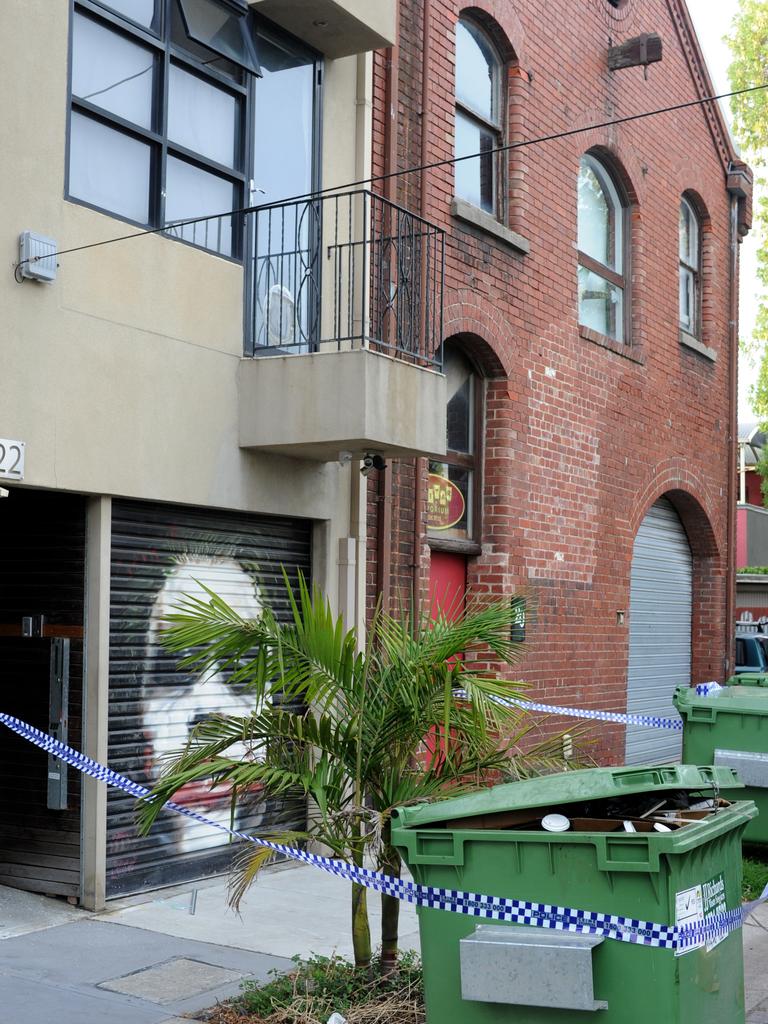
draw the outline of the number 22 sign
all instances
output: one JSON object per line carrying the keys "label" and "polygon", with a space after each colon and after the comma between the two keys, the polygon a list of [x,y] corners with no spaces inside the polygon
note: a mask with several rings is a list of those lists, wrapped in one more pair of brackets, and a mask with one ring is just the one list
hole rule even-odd
{"label": "number 22 sign", "polygon": [[23,480],[24,474],[25,443],[21,441],[0,438],[0,480],[5,479]]}

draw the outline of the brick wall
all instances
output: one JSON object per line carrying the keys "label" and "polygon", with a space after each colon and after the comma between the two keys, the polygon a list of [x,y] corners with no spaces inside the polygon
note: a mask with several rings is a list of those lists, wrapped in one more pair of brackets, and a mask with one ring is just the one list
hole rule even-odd
{"label": "brick wall", "polygon": [[[423,215],[448,231],[443,338],[461,338],[485,375],[484,502],[480,551],[468,557],[468,582],[473,591],[501,596],[525,586],[536,608],[526,659],[513,674],[527,679],[536,694],[564,703],[620,710],[626,703],[628,616],[618,625],[617,612],[628,610],[633,539],[647,509],[663,494],[673,502],[689,535],[694,558],[693,679],[723,679],[730,630],[726,628],[727,514],[732,447],[729,437],[729,205],[724,166],[727,150],[704,109],[696,107],[517,150],[508,156],[505,223],[531,243],[527,255],[452,217],[453,168],[427,171]],[[527,139],[695,98],[702,75],[684,32],[678,0],[631,0],[618,11],[605,0],[561,0],[556,17],[541,0],[478,0],[471,9],[492,32],[507,65],[507,139]],[[631,344],[604,347],[580,332],[577,315],[576,184],[580,157],[593,146],[611,154],[629,200],[631,227]],[[401,0],[396,131],[398,168],[420,164],[425,127],[429,162],[453,156],[455,25],[461,6],[450,0],[432,0],[427,110],[422,111],[422,0]],[[414,462],[392,464],[392,556],[390,582],[393,600],[427,586],[429,555],[420,508],[414,536]],[[678,326],[678,208],[682,192],[689,192],[702,211],[703,342],[717,354],[714,362],[680,344]],[[648,68],[607,71],[607,47],[645,31],[659,32],[664,44],[663,61]],[[385,167],[387,52],[375,57],[374,163],[380,172]],[[375,601],[378,481],[371,479],[369,527],[370,603]],[[422,196],[419,173],[398,179],[393,198],[418,212]],[[622,731],[601,727],[593,753],[600,759],[621,759]]]}

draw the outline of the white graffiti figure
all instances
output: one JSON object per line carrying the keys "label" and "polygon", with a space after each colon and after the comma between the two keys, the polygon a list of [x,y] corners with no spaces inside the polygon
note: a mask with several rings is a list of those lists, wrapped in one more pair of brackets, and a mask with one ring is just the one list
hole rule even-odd
{"label": "white graffiti figure", "polygon": [[[255,710],[253,701],[228,684],[221,670],[215,666],[204,674],[189,676],[176,670],[177,655],[162,658],[145,679],[143,714],[144,732],[150,746],[150,770],[156,779],[166,757],[184,747],[194,726],[215,714],[245,715]],[[262,611],[256,583],[237,561],[231,558],[190,555],[174,566],[157,595],[150,614],[148,639],[151,645],[159,644],[161,630],[168,624],[168,615],[179,608],[186,597],[209,599],[201,583],[221,597],[243,617],[256,619]],[[208,781],[186,784],[173,799],[225,825],[229,825],[231,818],[231,794],[229,788],[222,786],[212,789]],[[221,845],[229,840],[225,833],[182,818],[173,840],[179,853],[187,853]],[[258,798],[254,797],[248,810],[248,827],[259,825]],[[236,744],[227,751],[228,756],[246,755],[245,747]]]}

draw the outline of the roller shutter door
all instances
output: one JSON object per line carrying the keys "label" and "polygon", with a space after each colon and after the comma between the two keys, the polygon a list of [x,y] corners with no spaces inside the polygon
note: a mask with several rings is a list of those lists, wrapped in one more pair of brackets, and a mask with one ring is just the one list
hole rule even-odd
{"label": "roller shutter door", "polygon": [[[166,654],[157,641],[161,619],[187,594],[203,596],[200,582],[221,595],[242,614],[252,617],[267,604],[285,621],[289,614],[281,568],[295,581],[299,570],[309,579],[311,525],[308,521],[116,500],[113,505],[110,648],[109,766],[147,786],[156,779],[163,755],[183,747],[191,726],[214,712],[243,714],[252,708],[252,701],[228,685],[225,673],[213,671],[204,679],[177,668],[177,657]],[[108,798],[107,857],[107,896],[117,896],[226,872],[233,852],[225,834],[170,813],[160,818],[147,838],[138,837],[135,826],[135,801],[111,789]],[[268,833],[286,828],[301,829],[305,826],[305,802],[297,796],[266,800],[256,791],[238,814],[235,825],[242,830]],[[207,787],[185,788],[177,798],[208,816],[229,825],[230,805],[227,793],[211,794]]]}
{"label": "roller shutter door", "polygon": [[[640,526],[634,544],[631,575],[627,712],[664,716],[675,716],[672,695],[676,686],[691,683],[692,556],[686,534],[677,514],[668,500],[660,499],[651,508]],[[681,752],[681,734],[675,731],[628,726],[626,740],[626,763],[631,764],[665,762],[679,759]]]}

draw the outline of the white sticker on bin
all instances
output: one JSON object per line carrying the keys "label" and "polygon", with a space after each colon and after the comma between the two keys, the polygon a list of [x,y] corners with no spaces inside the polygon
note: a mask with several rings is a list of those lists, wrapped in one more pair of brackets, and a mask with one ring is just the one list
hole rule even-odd
{"label": "white sticker on bin", "polygon": [[678,928],[690,928],[697,935],[696,939],[684,947],[676,947],[675,956],[683,955],[704,946],[708,953],[727,937],[728,931],[706,935],[700,932],[701,927],[710,920],[727,914],[725,893],[726,889],[724,877],[722,872],[706,882],[676,893],[675,902],[675,923]]}
{"label": "white sticker on bin", "polygon": [[[713,944],[740,928],[744,920],[759,904],[768,900],[768,885],[759,898],[751,903],[699,920],[666,925],[623,915],[617,915],[419,884],[328,858],[280,843],[266,840],[231,829],[184,806],[168,802],[166,808],[253,844],[271,849],[291,859],[317,867],[329,873],[423,908],[459,913],[483,919],[557,930],[598,935],[614,940],[673,950],[680,953],[689,952],[704,944]],[[66,762],[82,773],[119,789],[140,800],[146,800],[151,794],[148,789],[66,745],[32,726],[10,715],[0,713],[0,723],[38,747]]]}

